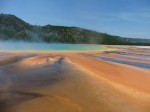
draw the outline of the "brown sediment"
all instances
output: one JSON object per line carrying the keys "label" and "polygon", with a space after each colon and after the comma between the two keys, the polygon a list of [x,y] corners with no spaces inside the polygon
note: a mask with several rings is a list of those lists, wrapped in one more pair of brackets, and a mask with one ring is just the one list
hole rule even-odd
{"label": "brown sediment", "polygon": [[[10,108],[7,110],[0,107],[1,112],[150,112],[150,87],[149,89],[150,82],[150,70],[142,68],[121,64],[114,63],[95,58],[86,54],[94,54],[101,55],[101,52],[90,52],[82,53],[74,52],[76,53],[70,52],[66,53],[60,52],[55,53],[51,52],[52,53],[36,53],[36,56],[25,58],[20,60],[16,63],[12,65],[14,71],[8,72],[4,71],[12,69],[6,66],[0,69],[1,70],[0,74],[4,81],[3,85],[8,85],[4,87],[0,85],[0,89],[2,92],[4,98],[0,97],[0,104],[3,105],[5,104],[5,108]],[[6,104],[10,101],[8,99],[12,97],[20,102],[12,106]],[[27,99],[21,100],[26,96],[30,95],[38,95],[35,97],[28,97]],[[22,95],[19,97],[14,96],[15,92],[19,92]],[[18,55],[22,56],[23,54],[19,53]],[[8,73],[13,73],[11,75]]]}
{"label": "brown sediment", "polygon": [[106,61],[93,58],[92,58],[88,56],[74,55],[70,55],[70,59],[75,60],[74,62],[82,68],[100,77],[105,78],[112,81],[128,86],[132,88],[132,85],[134,89],[145,92],[149,94],[150,94],[150,88],[148,87],[150,84],[150,71],[148,70],[144,70],[144,69],[131,66],[119,64],[115,63],[107,62]]}

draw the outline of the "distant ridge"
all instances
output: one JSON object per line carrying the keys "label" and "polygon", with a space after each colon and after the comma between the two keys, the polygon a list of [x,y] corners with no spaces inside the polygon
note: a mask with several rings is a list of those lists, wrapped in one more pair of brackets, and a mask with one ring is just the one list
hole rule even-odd
{"label": "distant ridge", "polygon": [[94,31],[81,28],[77,27],[56,26],[51,25],[39,26],[35,25],[31,25],[28,23],[27,23],[14,15],[6,14],[0,14],[0,40],[13,40],[18,41],[16,40],[33,41],[39,42],[41,41],[49,43],[53,42],[70,43],[75,43],[94,44],[99,44],[118,45],[150,45],[150,39],[143,39],[123,38],[119,36],[110,35],[105,33],[102,33]]}

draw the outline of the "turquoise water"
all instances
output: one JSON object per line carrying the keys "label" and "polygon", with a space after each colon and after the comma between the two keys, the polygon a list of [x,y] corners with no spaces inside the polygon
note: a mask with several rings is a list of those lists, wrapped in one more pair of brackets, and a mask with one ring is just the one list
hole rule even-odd
{"label": "turquoise water", "polygon": [[0,42],[0,49],[1,51],[14,50],[35,50],[50,51],[80,51],[95,50],[101,50],[105,49],[105,47],[101,45],[85,44],[68,44],[52,43],[37,43],[21,42]]}

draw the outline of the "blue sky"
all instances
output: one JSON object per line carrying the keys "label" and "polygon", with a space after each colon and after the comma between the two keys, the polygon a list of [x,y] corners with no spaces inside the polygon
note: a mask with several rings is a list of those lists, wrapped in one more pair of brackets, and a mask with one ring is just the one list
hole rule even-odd
{"label": "blue sky", "polygon": [[90,29],[101,32],[105,32],[110,34],[117,35],[125,37],[140,38],[146,38],[150,39],[150,0],[0,0],[0,13],[13,14],[31,24],[38,25],[44,25],[48,24],[55,25],[76,26],[84,28]]}

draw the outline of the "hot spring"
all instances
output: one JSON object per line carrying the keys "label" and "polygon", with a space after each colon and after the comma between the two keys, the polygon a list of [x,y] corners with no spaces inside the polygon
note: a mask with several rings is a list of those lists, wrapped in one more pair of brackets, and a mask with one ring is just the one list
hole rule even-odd
{"label": "hot spring", "polygon": [[13,42],[7,41],[9,42],[4,41],[3,43],[1,40],[0,45],[0,51],[20,51],[24,50],[26,51],[30,50],[41,51],[92,51],[101,50],[108,49],[105,46],[92,44],[70,44],[54,43],[40,43],[24,42]]}

